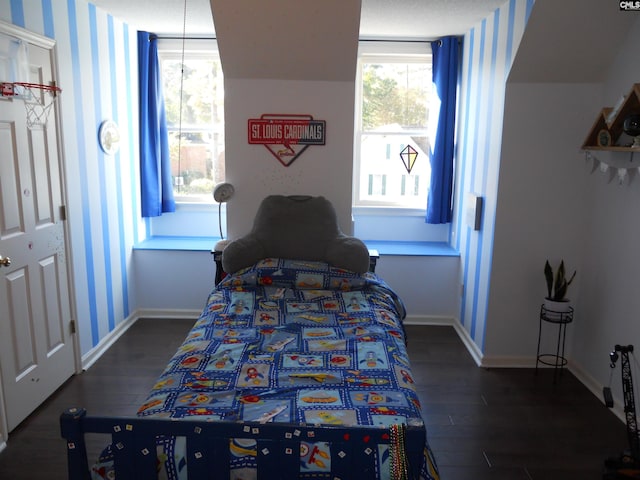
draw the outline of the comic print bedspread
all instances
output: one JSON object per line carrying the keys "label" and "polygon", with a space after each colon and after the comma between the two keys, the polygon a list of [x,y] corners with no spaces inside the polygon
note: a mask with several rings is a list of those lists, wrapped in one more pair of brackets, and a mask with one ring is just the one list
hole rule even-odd
{"label": "comic print bedspread", "polygon": [[[138,411],[139,416],[187,418],[202,420],[241,420],[352,426],[356,425],[385,426],[396,424],[424,426],[405,345],[402,323],[405,313],[401,299],[374,273],[360,275],[334,268],[323,262],[308,262],[279,259],[264,259],[255,265],[226,278],[213,290],[200,317]],[[306,446],[300,457],[300,478],[330,478],[330,453],[327,445],[319,443]],[[255,445],[237,438],[230,443],[233,478],[255,478]],[[159,447],[162,475],[169,479],[186,478],[186,463],[181,456],[179,440],[165,439]],[[437,470],[427,443],[421,472],[424,479],[438,479]],[[93,478],[108,478],[110,452],[107,448],[93,470]],[[388,452],[381,452],[378,459],[380,478],[390,478]]]}

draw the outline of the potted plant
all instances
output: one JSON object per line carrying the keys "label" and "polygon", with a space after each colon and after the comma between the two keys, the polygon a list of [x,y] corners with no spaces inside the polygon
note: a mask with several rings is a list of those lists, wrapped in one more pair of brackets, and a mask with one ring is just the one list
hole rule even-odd
{"label": "potted plant", "polygon": [[565,297],[569,286],[576,276],[576,270],[567,280],[564,261],[562,260],[555,274],[548,260],[547,260],[544,268],[544,272],[547,288],[547,295],[544,300],[544,305],[547,312],[555,312],[562,313],[570,311],[570,301]]}

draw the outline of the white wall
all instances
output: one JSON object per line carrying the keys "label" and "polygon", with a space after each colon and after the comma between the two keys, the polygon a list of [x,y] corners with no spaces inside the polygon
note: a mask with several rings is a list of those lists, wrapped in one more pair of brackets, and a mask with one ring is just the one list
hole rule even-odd
{"label": "white wall", "polygon": [[[640,280],[640,257],[636,254],[640,240],[640,216],[637,209],[640,204],[640,178],[636,174],[629,183],[618,185],[617,181],[608,182],[608,176],[597,171],[592,174],[582,173],[587,183],[590,207],[587,213],[587,225],[581,237],[584,249],[580,270],[580,293],[577,306],[579,314],[575,327],[572,359],[577,369],[600,385],[608,385],[610,372],[608,354],[616,344],[633,344],[640,349],[640,296],[637,291]],[[618,43],[612,51],[614,63],[606,72],[606,78],[601,87],[588,102],[592,107],[592,122],[602,107],[615,105],[621,95],[626,95],[640,77],[640,64],[629,59],[637,57],[637,47],[640,43],[640,19],[637,19],[624,42]],[[614,393],[621,397],[619,365],[614,376]],[[628,159],[628,154],[616,154],[624,160]],[[635,164],[640,160],[640,155],[636,154]]]}
{"label": "white wall", "polygon": [[452,324],[459,314],[459,297],[461,292],[459,281],[459,265],[460,260],[458,256],[422,256],[382,255],[377,263],[376,271],[389,286],[398,293],[405,305],[407,312],[406,322],[419,324],[438,323]]}
{"label": "white wall", "polygon": [[[351,233],[352,169],[354,101],[354,83],[274,80],[225,79],[226,180],[235,185],[236,193],[228,204],[228,221],[229,237],[234,238],[248,232],[260,202],[265,196],[272,194],[298,194],[323,195],[331,201],[336,209],[341,229],[346,233]],[[309,147],[288,167],[283,166],[263,145],[250,145],[247,140],[247,123],[249,119],[258,118],[264,114],[311,114],[316,120],[326,120],[326,145]]]}
{"label": "white wall", "polygon": [[[162,312],[166,315],[196,317],[200,312],[208,295],[214,286],[215,266],[210,252],[194,251],[134,250],[134,256],[132,296],[137,299],[137,311],[140,316],[156,316]],[[377,261],[376,272],[401,296],[407,311],[407,322],[418,323],[444,323],[451,324],[458,315],[460,287],[458,282],[459,276],[459,256],[420,256],[382,255]]]}
{"label": "white wall", "polygon": [[211,253],[206,251],[135,250],[133,256],[135,266],[134,273],[135,296],[139,314],[143,316],[148,313],[162,311],[167,315],[190,314],[196,317],[204,307],[208,296],[214,286],[215,272],[215,266]]}
{"label": "white wall", "polygon": [[[210,0],[225,79],[225,101],[226,179],[236,187],[236,193],[228,204],[228,226],[230,239],[248,233],[260,201],[269,194],[299,194],[324,195],[334,204],[341,229],[348,234],[352,233],[351,221],[355,80],[361,1],[357,0],[329,0],[322,2],[303,2],[288,0],[267,4],[259,0],[232,2]],[[264,114],[291,115],[311,115],[313,119],[326,121],[326,145],[310,146],[286,168],[262,145],[249,145],[248,140],[248,120],[260,118]]]}
{"label": "white wall", "polygon": [[[533,361],[536,353],[539,311],[546,290],[543,272],[546,259],[556,266],[563,258],[568,269],[581,269],[580,261],[583,253],[585,222],[591,209],[587,185],[588,173],[580,147],[592,122],[593,108],[590,101],[598,91],[592,84],[508,84],[505,101],[503,139],[499,183],[499,201],[497,210],[485,353],[495,361],[500,357],[508,357],[520,364]],[[568,292],[573,299],[578,297],[582,271]],[[576,311],[576,319],[580,318],[580,312]]]}

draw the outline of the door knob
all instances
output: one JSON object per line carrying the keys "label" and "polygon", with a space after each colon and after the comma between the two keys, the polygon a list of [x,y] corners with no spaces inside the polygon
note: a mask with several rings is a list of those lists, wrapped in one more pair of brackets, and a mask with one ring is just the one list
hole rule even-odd
{"label": "door knob", "polygon": [[0,254],[0,266],[5,266],[7,267],[11,265],[11,259],[8,257],[2,257]]}

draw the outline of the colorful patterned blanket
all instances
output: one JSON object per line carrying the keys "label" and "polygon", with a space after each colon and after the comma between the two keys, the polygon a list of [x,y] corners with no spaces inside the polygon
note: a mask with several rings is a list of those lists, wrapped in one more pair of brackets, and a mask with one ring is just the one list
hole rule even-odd
{"label": "colorful patterned blanket", "polygon": [[[308,262],[278,259],[266,259],[227,278],[213,290],[200,317],[140,408],[137,415],[205,420],[241,420],[351,426],[424,425],[407,354],[402,326],[405,310],[400,298],[375,273],[360,275],[334,268],[323,262]],[[300,478],[332,478],[329,446],[319,443],[300,448]],[[158,446],[163,477],[171,479],[186,478],[186,466],[178,439],[164,439]],[[255,443],[237,439],[229,443],[235,478],[255,478]],[[422,479],[437,479],[437,470],[427,444],[422,469]],[[107,478],[111,453],[108,448],[94,470],[94,478]],[[380,478],[390,478],[389,453],[381,450],[378,454]]]}

